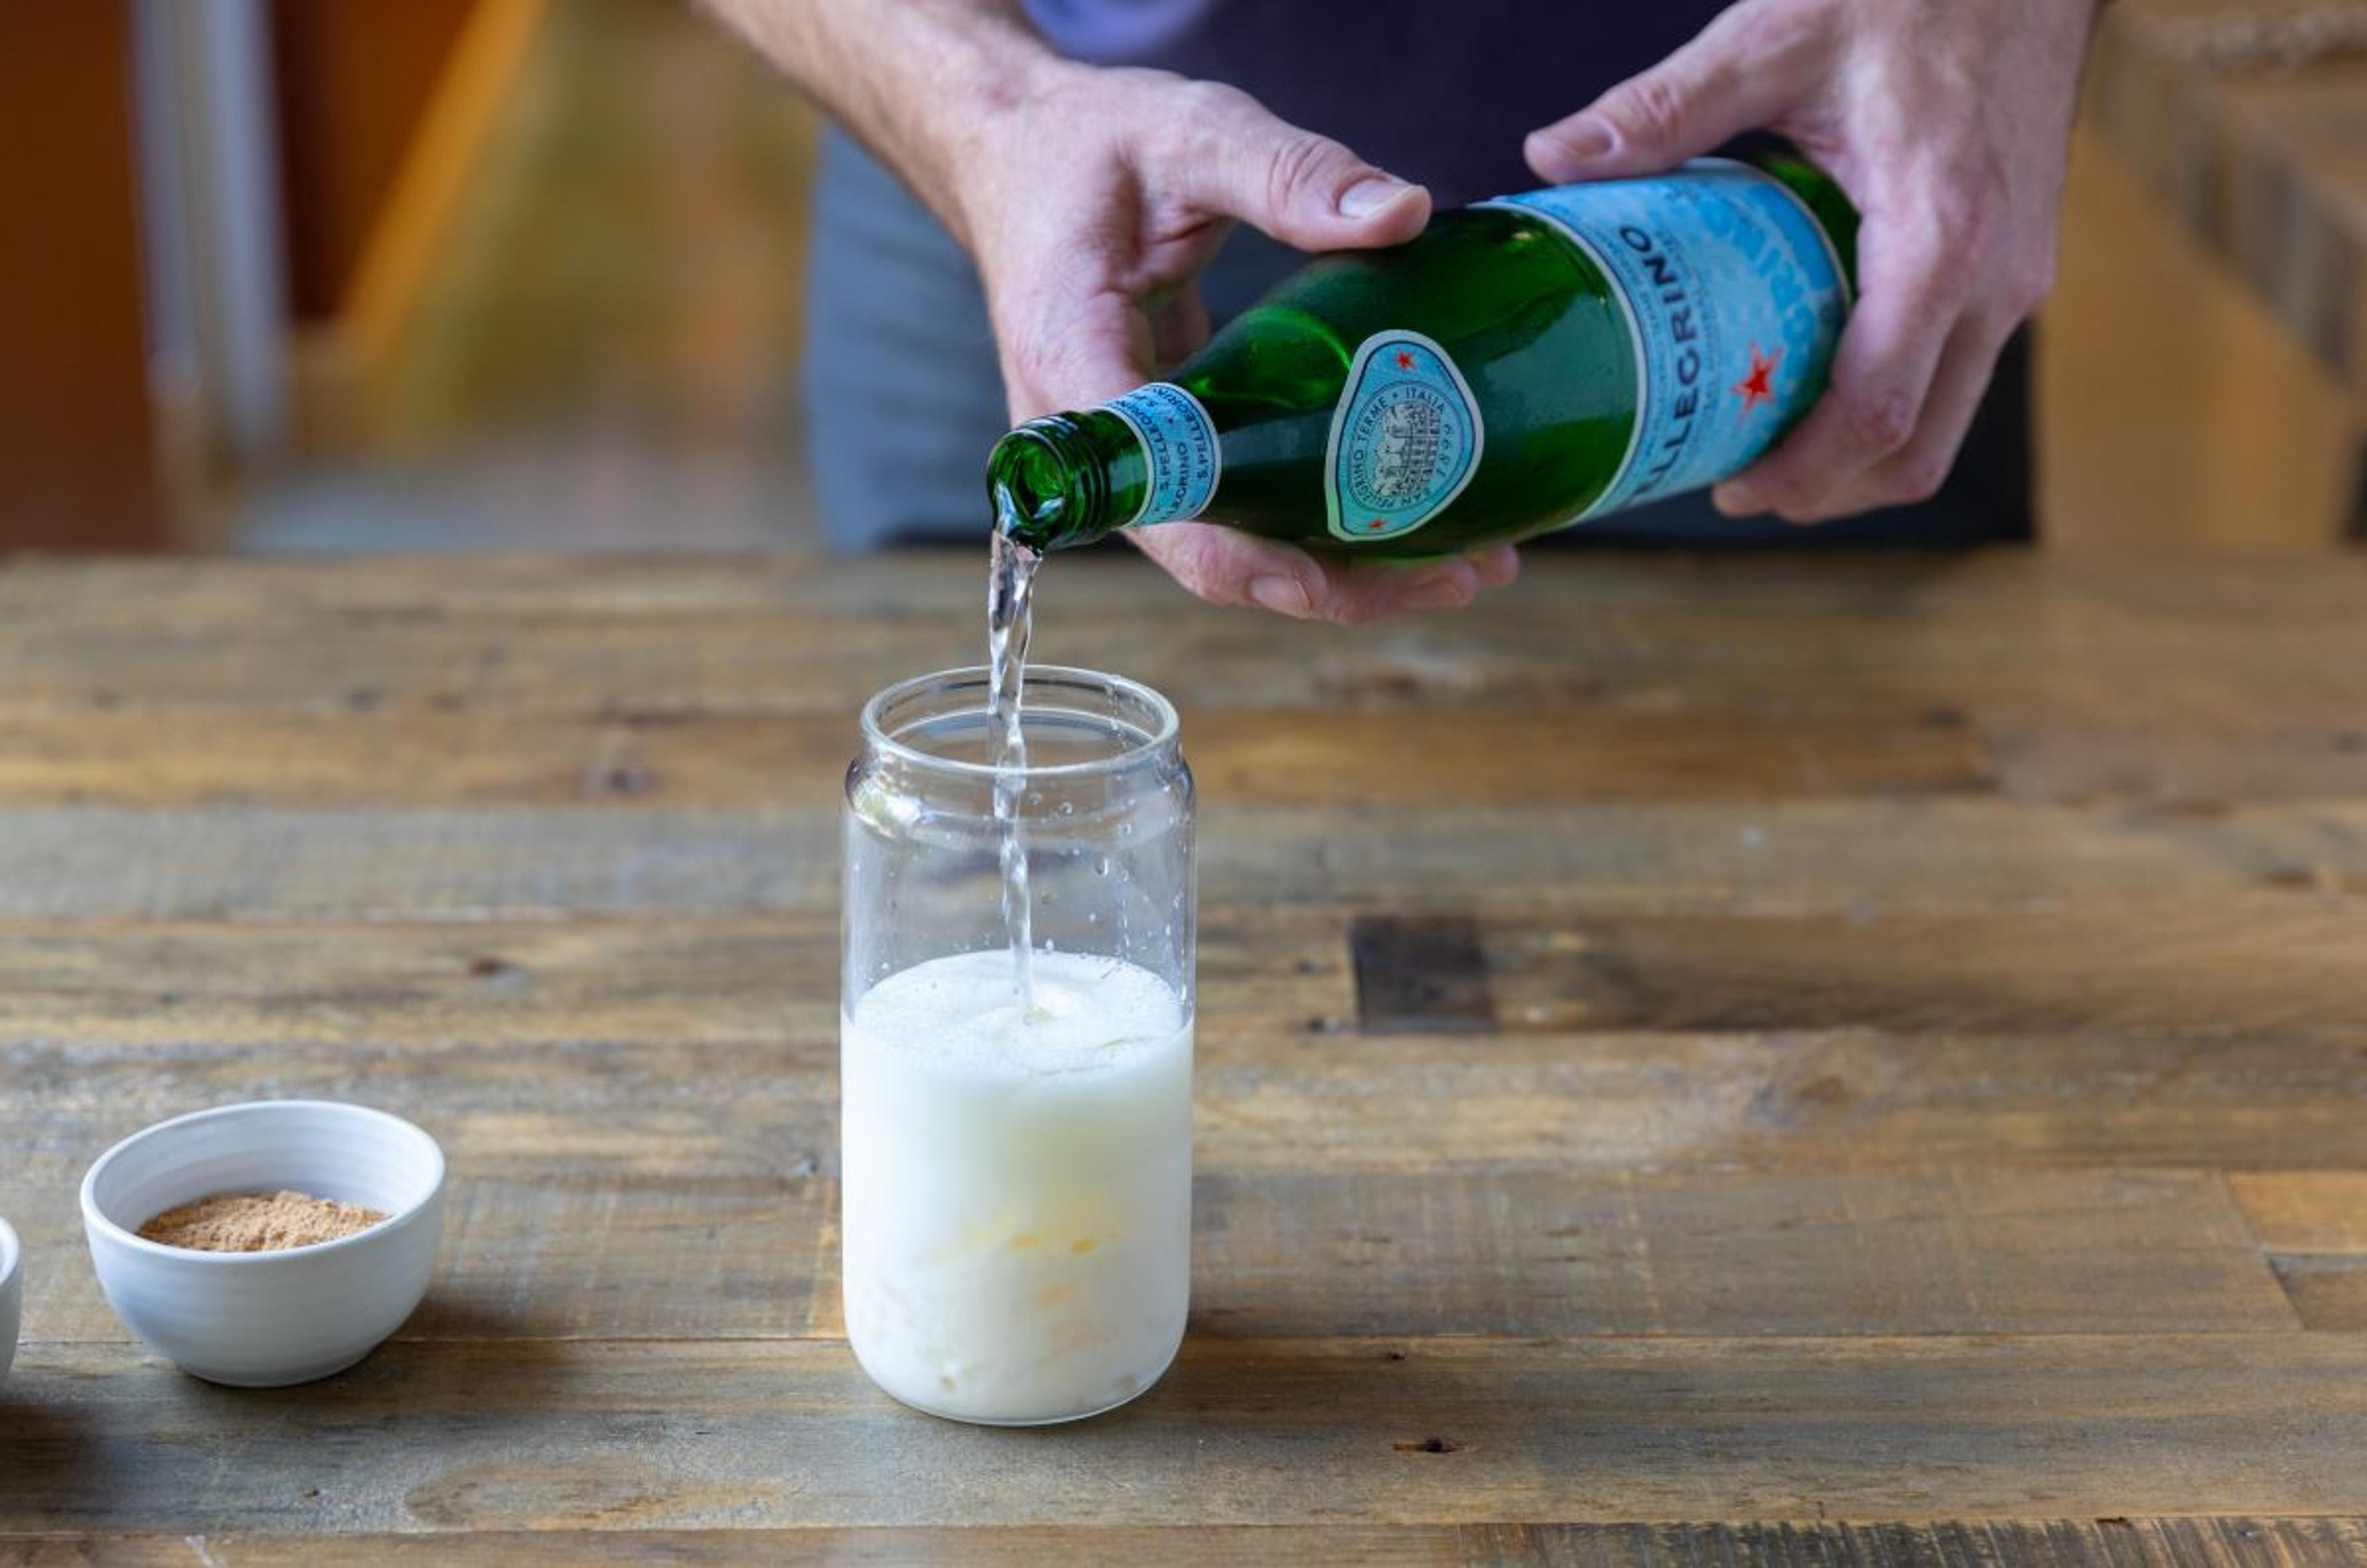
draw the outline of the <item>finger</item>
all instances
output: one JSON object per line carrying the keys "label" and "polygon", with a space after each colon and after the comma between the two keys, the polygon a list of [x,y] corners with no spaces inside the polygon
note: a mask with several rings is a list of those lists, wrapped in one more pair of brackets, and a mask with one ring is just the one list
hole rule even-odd
{"label": "finger", "polygon": [[1150,322],[1125,295],[1104,287],[1069,294],[1056,279],[1050,286],[995,300],[991,310],[1011,419],[1014,424],[1048,413],[1105,402],[1141,384],[1150,373],[1151,346]]}
{"label": "finger", "polygon": [[1177,522],[1128,530],[1126,536],[1190,592],[1209,603],[1225,605],[1252,604],[1297,618],[1319,618],[1331,596],[1331,573],[1309,554],[1296,547],[1209,524]]}
{"label": "finger", "polygon": [[1468,558],[1483,587],[1497,588],[1507,586],[1518,577],[1521,567],[1521,558],[1515,547],[1504,545],[1475,552]]}
{"label": "finger", "polygon": [[1429,193],[1364,161],[1341,143],[1286,123],[1242,91],[1216,84],[1191,84],[1193,112],[1161,126],[1163,162],[1184,199],[1206,211],[1241,219],[1281,242],[1308,252],[1401,243],[1420,232],[1430,217]]}
{"label": "finger", "polygon": [[1881,507],[1921,502],[1934,497],[1951,472],[1992,377],[1997,358],[2011,331],[1979,323],[1968,315],[1951,336],[1913,437],[1897,452],[1870,468],[1843,493],[1806,521],[1824,521]]}
{"label": "finger", "polygon": [[1206,344],[1211,330],[1211,317],[1196,280],[1187,281],[1150,315],[1156,362],[1162,368],[1178,364]]}
{"label": "finger", "polygon": [[1812,520],[1870,468],[1902,449],[1917,431],[1942,354],[1963,312],[1963,290],[1941,226],[1934,222],[1876,223],[1871,216],[1861,232],[1860,260],[1863,294],[1840,334],[1826,390],[1795,430],[1750,469],[1716,488],[1712,500],[1728,516],[1770,510],[1793,522]]}
{"label": "finger", "polygon": [[1586,108],[1530,134],[1523,149],[1529,166],[1542,178],[1556,183],[1660,172],[1717,146],[1743,131],[1770,125],[1798,103],[1812,86],[1813,30],[1802,25],[1766,22],[1754,7],[1737,6],[1723,13],[1697,36],[1658,65],[1611,88]]}
{"label": "finger", "polygon": [[1417,610],[1460,609],[1471,604],[1485,584],[1476,563],[1467,557],[1419,563],[1360,558],[1336,565],[1331,573],[1331,593],[1321,611],[1325,618],[1342,625],[1354,625]]}

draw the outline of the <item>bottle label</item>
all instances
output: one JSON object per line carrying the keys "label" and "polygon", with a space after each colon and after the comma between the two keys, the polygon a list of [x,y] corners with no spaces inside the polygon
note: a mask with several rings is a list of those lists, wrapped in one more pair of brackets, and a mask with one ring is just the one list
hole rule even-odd
{"label": "bottle label", "polygon": [[1213,422],[1196,398],[1175,383],[1153,382],[1138,388],[1103,406],[1131,428],[1142,446],[1146,468],[1145,497],[1137,513],[1126,525],[1140,525],[1196,518],[1212,500],[1221,470],[1221,456]]}
{"label": "bottle label", "polygon": [[1814,401],[1850,303],[1845,274],[1820,224],[1793,190],[1757,168],[1729,160],[1702,158],[1673,175],[1569,186],[1504,197],[1483,205],[1518,209],[1545,220],[1590,257],[1610,280],[1630,328],[1639,381],[1629,447],[1613,481],[1581,516],[1591,516],[1695,490],[1737,473],[1755,460]]}
{"label": "bottle label", "polygon": [[1418,333],[1393,329],[1366,338],[1353,359],[1331,427],[1325,467],[1327,518],[1331,535],[1350,542],[1388,539],[1412,532],[1444,511],[1466,488],[1478,465],[1485,433],[1476,399],[1450,355],[1440,344]]}

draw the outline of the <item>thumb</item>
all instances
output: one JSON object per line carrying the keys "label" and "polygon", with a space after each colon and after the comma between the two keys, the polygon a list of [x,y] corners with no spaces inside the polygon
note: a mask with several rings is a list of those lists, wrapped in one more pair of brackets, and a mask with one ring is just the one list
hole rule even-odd
{"label": "thumb", "polygon": [[1530,134],[1523,148],[1526,162],[1540,177],[1556,183],[1660,173],[1713,149],[1745,130],[1764,128],[1795,105],[1807,85],[1799,67],[1803,50],[1768,47],[1744,6],[1725,12],[1702,33],[1659,64],[1611,88],[1585,109]]}
{"label": "thumb", "polygon": [[1375,167],[1335,141],[1290,125],[1272,114],[1249,95],[1227,86],[1193,84],[1201,112],[1185,117],[1167,171],[1185,199],[1206,212],[1240,219],[1282,243],[1308,251],[1373,247],[1403,243],[1420,233],[1430,214],[1428,192]]}

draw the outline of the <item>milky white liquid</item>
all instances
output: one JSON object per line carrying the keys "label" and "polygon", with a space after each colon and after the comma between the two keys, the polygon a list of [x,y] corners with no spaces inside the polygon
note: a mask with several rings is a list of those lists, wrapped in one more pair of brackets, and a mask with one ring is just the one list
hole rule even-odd
{"label": "milky white liquid", "polygon": [[1009,952],[999,950],[934,959],[880,981],[842,1020],[844,1293],[849,1337],[865,1371],[891,1395],[934,1414],[979,1422],[1031,1423],[1088,1416],[1129,1399],[1154,1382],[1171,1360],[1184,1332],[1189,1276],[1191,1025],[1173,990],[1152,973],[1115,959],[1040,951],[1033,956],[1034,1014],[1020,1021]]}

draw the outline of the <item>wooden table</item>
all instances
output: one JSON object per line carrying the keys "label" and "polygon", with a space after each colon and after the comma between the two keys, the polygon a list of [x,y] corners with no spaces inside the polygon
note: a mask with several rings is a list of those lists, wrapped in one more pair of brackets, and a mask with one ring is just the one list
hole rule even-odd
{"label": "wooden table", "polygon": [[[2367,1549],[2367,560],[2075,563],[2042,558],[1683,560],[1548,552],[1485,611],[1344,632],[1195,606],[1129,560],[1060,560],[1045,573],[1041,655],[1137,673],[1176,695],[1205,793],[1195,1319],[1178,1367],[1137,1404],[1079,1428],[1009,1433],[935,1423],[875,1393],[842,1343],[833,1217],[837,789],[859,698],[893,678],[976,655],[982,563],[968,553],[866,561],[19,564],[0,575],[0,1189],[30,1252],[26,1343],[0,1397],[0,1559],[239,1562],[622,1561],[725,1551],[771,1561],[1750,1563],[2359,1562]],[[219,1101],[288,1094],[354,1098],[419,1119],[449,1150],[454,1200],[438,1282],[399,1337],[346,1375],[277,1393],[215,1389],[142,1354],[102,1304],[76,1233],[74,1182],[104,1145],[153,1119]]]}

